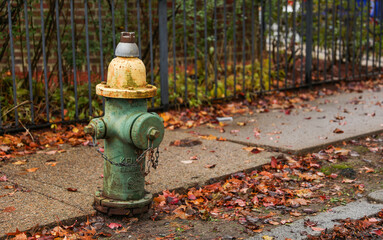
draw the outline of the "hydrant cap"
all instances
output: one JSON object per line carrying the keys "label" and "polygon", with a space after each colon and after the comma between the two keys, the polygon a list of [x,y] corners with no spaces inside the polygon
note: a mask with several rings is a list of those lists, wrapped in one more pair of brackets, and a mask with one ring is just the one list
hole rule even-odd
{"label": "hydrant cap", "polygon": [[139,57],[139,50],[137,45],[135,42],[135,33],[133,32],[121,32],[120,39],[120,41],[117,46],[115,50],[115,55],[119,57]]}

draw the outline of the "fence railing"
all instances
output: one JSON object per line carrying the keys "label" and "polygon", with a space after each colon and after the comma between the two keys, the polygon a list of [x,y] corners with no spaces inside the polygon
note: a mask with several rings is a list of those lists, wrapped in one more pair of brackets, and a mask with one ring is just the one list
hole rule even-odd
{"label": "fence railing", "polygon": [[132,1],[124,0],[32,0],[16,1],[7,0],[0,3],[0,69],[0,132],[18,130],[24,127],[44,127],[54,122],[67,122],[84,120],[103,114],[103,99],[95,95],[95,84],[106,80],[107,65],[113,57],[120,31],[136,31],[141,57],[147,68],[147,80],[159,88],[158,96],[149,102],[150,109],[163,109],[182,104],[196,106],[205,101],[235,98],[239,96],[250,98],[255,94],[272,91],[305,87],[320,83],[344,80],[360,80],[381,75],[381,65],[383,14],[382,1],[356,0],[302,0],[298,1],[276,0],[136,0]]}

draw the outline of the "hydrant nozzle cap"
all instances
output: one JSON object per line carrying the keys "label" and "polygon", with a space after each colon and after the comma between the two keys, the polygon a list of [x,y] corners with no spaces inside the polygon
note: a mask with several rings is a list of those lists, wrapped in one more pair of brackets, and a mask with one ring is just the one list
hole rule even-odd
{"label": "hydrant nozzle cap", "polygon": [[120,41],[120,42],[125,43],[135,43],[135,33],[133,32],[121,32]]}
{"label": "hydrant nozzle cap", "polygon": [[115,50],[115,55],[119,57],[139,57],[139,50],[137,45],[135,42],[135,33],[133,32],[121,32],[120,39],[120,41],[117,46]]}

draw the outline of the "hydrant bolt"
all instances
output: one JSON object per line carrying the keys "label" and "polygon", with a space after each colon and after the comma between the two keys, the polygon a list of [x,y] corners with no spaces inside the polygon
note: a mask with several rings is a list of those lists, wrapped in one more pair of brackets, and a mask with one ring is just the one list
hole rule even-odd
{"label": "hydrant bolt", "polygon": [[149,130],[148,138],[151,140],[158,138],[160,135],[160,131],[156,130],[158,129],[152,128]]}
{"label": "hydrant bolt", "polygon": [[88,125],[89,126],[85,126],[84,128],[84,132],[87,134],[94,135],[94,128],[93,127]]}

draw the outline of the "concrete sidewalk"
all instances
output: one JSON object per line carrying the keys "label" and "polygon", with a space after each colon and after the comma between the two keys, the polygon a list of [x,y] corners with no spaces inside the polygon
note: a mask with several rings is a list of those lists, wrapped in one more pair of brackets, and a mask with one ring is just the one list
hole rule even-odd
{"label": "concrete sidewalk", "polygon": [[[280,155],[279,151],[292,152],[303,152],[347,139],[372,133],[383,131],[382,93],[366,92],[362,93],[342,94],[335,96],[327,97],[308,103],[312,107],[300,109],[293,109],[288,115],[278,110],[267,113],[256,113],[252,115],[236,117],[225,129],[225,133],[203,126],[192,130],[200,134],[226,137],[227,141],[205,140],[186,130],[166,131],[165,138],[160,150],[160,161],[158,170],[152,170],[147,179],[147,190],[156,193],[166,189],[176,189],[206,183],[210,180],[222,177],[239,171],[257,168],[270,161],[271,156]],[[53,155],[41,153],[23,157],[15,160],[27,159],[28,163],[24,165],[7,164],[0,169],[0,177],[5,174],[9,182],[0,182],[0,216],[0,237],[9,232],[14,232],[17,228],[22,231],[38,225],[44,225],[75,218],[87,216],[95,212],[91,206],[96,189],[102,186],[103,160],[93,148],[88,147],[69,148],[66,152]],[[200,140],[202,144],[191,147],[170,146],[170,142],[186,138]],[[255,145],[264,147],[272,150],[254,154],[248,152],[242,149],[246,145]],[[13,193],[13,189],[3,188],[16,182],[21,190]],[[332,133],[337,128],[344,130],[342,134]],[[78,192],[69,192],[67,188],[76,188]],[[24,171],[31,168],[39,168],[34,172]],[[47,165],[51,161],[58,162],[55,166]],[[239,126],[236,122],[245,122],[246,126]],[[192,156],[197,156],[198,160],[189,161]],[[208,168],[204,166],[216,164],[214,168]],[[334,122],[334,117],[345,118]]]}

